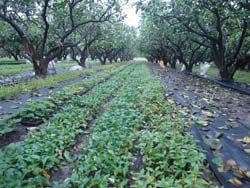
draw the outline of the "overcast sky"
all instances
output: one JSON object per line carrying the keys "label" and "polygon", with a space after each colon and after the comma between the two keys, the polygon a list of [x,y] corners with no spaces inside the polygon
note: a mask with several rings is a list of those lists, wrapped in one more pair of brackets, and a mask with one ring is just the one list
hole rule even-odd
{"label": "overcast sky", "polygon": [[129,0],[129,3],[125,6],[124,7],[124,11],[127,16],[126,20],[125,18],[125,23],[130,26],[138,27],[140,19],[140,18],[136,13],[136,8],[131,5],[135,2],[137,1],[135,0]]}

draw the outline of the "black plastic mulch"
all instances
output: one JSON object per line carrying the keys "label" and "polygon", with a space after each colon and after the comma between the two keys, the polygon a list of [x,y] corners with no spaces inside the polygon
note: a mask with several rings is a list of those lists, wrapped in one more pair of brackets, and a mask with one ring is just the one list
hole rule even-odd
{"label": "black plastic mulch", "polygon": [[[212,117],[207,118],[208,126],[202,126],[194,121],[191,130],[192,135],[198,140],[198,144],[202,147],[206,155],[206,159],[209,164],[211,169],[218,180],[225,188],[237,187],[248,188],[250,187],[250,179],[245,173],[250,172],[250,142],[243,144],[242,139],[250,137],[250,126],[242,123],[236,119],[232,119],[229,114],[224,113],[217,107],[198,97],[190,90],[186,89],[185,94],[189,96],[183,96],[183,90],[186,88],[182,88],[175,83],[176,81],[172,73],[170,77],[167,70],[161,69],[157,65],[151,66],[154,73],[161,77],[162,81],[166,87],[166,98],[171,98],[177,100],[182,107],[187,107],[191,113],[188,118],[192,115],[198,118],[202,117],[202,111],[207,111],[211,108],[216,109]],[[228,165],[229,161],[237,163],[233,166]],[[210,142],[216,142],[214,145]],[[219,163],[215,162],[216,160],[221,162]],[[186,75],[188,80],[189,75]]]}
{"label": "black plastic mulch", "polygon": [[242,84],[234,82],[223,82],[214,78],[210,77],[206,77],[194,74],[193,76],[195,76],[199,78],[208,80],[216,84],[218,84],[223,87],[226,88],[235,90],[243,94],[250,95],[250,89],[249,87],[245,85],[246,86],[241,86],[245,84]]}

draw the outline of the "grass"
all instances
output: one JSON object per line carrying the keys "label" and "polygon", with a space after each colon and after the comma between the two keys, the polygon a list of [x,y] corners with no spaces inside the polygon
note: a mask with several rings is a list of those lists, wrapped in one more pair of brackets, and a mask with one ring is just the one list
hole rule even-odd
{"label": "grass", "polygon": [[0,65],[3,64],[7,64],[5,63],[12,64],[22,64],[23,62],[23,64],[27,61],[25,59],[21,59],[17,61],[16,60],[12,58],[8,58],[4,57],[5,58],[0,58]]}
{"label": "grass", "polygon": [[[20,73],[28,71],[30,71],[34,68],[32,68],[32,64],[20,64],[16,65],[0,65],[0,76],[9,76]],[[72,61],[71,62],[59,63],[55,65],[58,68],[64,68],[69,67],[75,65],[77,65],[76,62]]]}
{"label": "grass", "polygon": [[95,73],[96,71],[101,70],[105,70],[117,65],[113,64],[115,65],[110,65],[100,66],[88,69],[86,69],[79,71],[74,71],[64,72],[64,73],[46,77],[45,79],[33,79],[27,82],[19,84],[12,86],[8,86],[0,87],[0,100],[4,100],[17,95],[21,93],[29,92],[40,89],[41,88],[48,88],[52,87],[61,82],[67,81],[75,79],[80,76],[87,74]]}
{"label": "grass", "polygon": [[0,65],[0,76],[10,76],[18,73],[25,72],[31,70],[32,70],[32,66],[29,64],[20,64],[16,65]]}
{"label": "grass", "polygon": [[[24,72],[33,70],[32,69],[32,65],[30,64],[21,64],[5,65],[1,65],[1,60],[4,58],[0,59],[0,76],[9,76]],[[58,68],[65,68],[76,65],[78,64],[74,61],[70,61],[68,62],[57,63],[54,65]],[[85,63],[88,65],[96,65],[100,64],[99,61],[89,61]],[[5,57],[4,59],[6,59]]]}
{"label": "grass", "polygon": [[[244,83],[249,84],[250,82],[250,72],[238,70],[235,74],[234,77],[234,81],[241,83]],[[219,71],[215,65],[212,65],[208,72],[208,76],[215,78],[218,78],[219,76]],[[193,73],[198,74],[200,73],[200,66],[194,66],[193,69]],[[178,68],[176,69],[181,69],[182,65],[178,64],[176,67]]]}

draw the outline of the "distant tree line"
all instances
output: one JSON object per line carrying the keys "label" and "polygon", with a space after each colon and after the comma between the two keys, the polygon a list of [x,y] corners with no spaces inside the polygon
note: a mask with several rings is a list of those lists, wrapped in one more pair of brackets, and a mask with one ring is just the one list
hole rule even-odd
{"label": "distant tree line", "polygon": [[37,0],[25,0],[21,1],[7,0],[2,0],[0,3],[0,55],[11,56],[17,60],[22,57],[28,60],[32,63],[36,76],[46,76],[49,62],[66,57],[69,54],[84,68],[87,57],[91,56],[99,59],[103,65],[108,61],[111,62],[119,60],[117,59],[126,60],[133,58],[133,51],[131,47],[131,43],[126,43],[125,41],[132,42],[135,34],[134,29],[123,24],[124,16],[121,10],[122,1],[116,0],[93,1],[85,0],[45,0],[41,1]]}
{"label": "distant tree line", "polygon": [[218,69],[222,80],[232,80],[235,73],[240,68],[244,67],[250,63],[250,4],[247,0],[243,1],[235,0],[195,0],[173,0],[169,1],[161,0],[142,1],[137,2],[137,7],[142,13],[143,20],[142,22],[141,33],[140,43],[140,47],[149,60],[162,60],[166,63],[168,62],[174,68],[177,60],[185,66],[187,71],[192,71],[193,65],[199,62],[214,62]]}

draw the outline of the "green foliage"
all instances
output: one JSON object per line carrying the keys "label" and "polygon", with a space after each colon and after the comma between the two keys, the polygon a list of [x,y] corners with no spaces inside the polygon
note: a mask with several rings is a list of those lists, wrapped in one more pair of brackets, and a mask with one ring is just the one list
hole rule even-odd
{"label": "green foliage", "polygon": [[119,58],[123,61],[127,61],[133,59],[135,52],[135,44],[136,32],[134,28],[125,25],[121,23],[105,23],[107,24],[102,24],[100,27],[100,31],[101,33],[97,40],[94,42],[90,49],[90,51],[91,55],[98,58],[102,64],[105,64],[108,59],[110,63],[111,62],[115,61]]}
{"label": "green foliage", "polygon": [[56,114],[47,122],[45,128],[33,130],[28,136],[24,142],[12,144],[0,151],[0,155],[1,159],[0,164],[1,167],[0,172],[0,187],[44,187],[49,186],[49,171],[53,168],[61,166],[61,162],[63,159],[70,160],[68,149],[76,143],[76,136],[80,134],[82,131],[88,127],[86,121],[95,117],[97,111],[100,111],[102,106],[107,99],[114,94],[117,89],[123,84],[123,81],[133,67],[130,67],[118,74],[111,80],[99,85],[88,95],[80,97],[80,101],[85,101],[90,105],[79,104],[73,101],[79,101],[74,99],[69,105],[64,106],[63,110]]}
{"label": "green foliage", "polygon": [[[174,106],[165,102],[163,96],[159,95],[162,91],[160,83],[151,77],[149,69],[142,65],[137,65],[136,68],[127,79],[125,84],[116,95],[105,114],[98,118],[91,136],[88,143],[84,149],[84,154],[78,158],[81,162],[75,168],[74,172],[69,180],[65,182],[63,186],[70,187],[94,187],[98,186],[103,187],[169,187],[204,187],[207,183],[201,179],[202,170],[203,166],[202,162],[204,157],[200,150],[191,136],[186,130],[181,119],[181,115],[177,113],[179,117],[176,119],[171,118],[171,113],[176,113]],[[135,159],[136,151],[139,151],[143,157],[143,161],[138,172],[132,171]],[[129,184],[130,179],[133,179],[133,185]]]}
{"label": "green foliage", "polygon": [[52,113],[56,106],[52,102],[48,101],[32,101],[27,104],[27,105],[19,114],[18,112],[17,118],[23,119],[22,120],[22,121],[29,120],[27,121],[31,120],[42,119],[47,117]]}
{"label": "green foliage", "polygon": [[92,88],[104,80],[117,73],[123,69],[126,65],[118,67],[114,67],[103,72],[91,78],[87,79],[82,82],[63,88],[63,90],[53,93],[48,97],[49,101],[31,101],[19,112],[1,123],[0,122],[1,130],[0,134],[3,135],[7,133],[15,131],[15,129],[20,123],[29,126],[36,126],[41,123],[45,121],[51,116],[53,116],[54,112],[62,110],[63,106],[71,104],[71,103],[78,104],[78,106],[84,106],[84,101],[81,101],[81,97],[77,97],[77,95],[84,91],[87,91],[87,89]]}
{"label": "green foliage", "polygon": [[17,61],[15,59],[11,58],[0,58],[0,65],[4,64],[2,65],[7,64],[23,64],[27,61],[25,59],[21,59]]}
{"label": "green foliage", "polygon": [[64,72],[64,73],[51,76],[46,77],[48,78],[42,79],[33,79],[24,83],[19,84],[12,86],[6,86],[0,87],[0,99],[7,99],[13,96],[15,96],[21,93],[35,91],[42,88],[48,88],[53,87],[57,84],[63,82],[75,79],[81,76],[96,72],[102,70],[106,70],[113,66],[111,65],[109,66],[101,66],[93,68],[81,70],[82,71],[72,71]]}
{"label": "green foliage", "polygon": [[245,58],[248,59],[250,54],[249,47],[249,29],[247,21],[250,15],[249,12],[241,8],[239,2],[235,2],[219,0],[215,2],[214,0],[205,1],[199,0],[195,2],[191,0],[163,1],[164,0],[156,1],[138,1],[137,8],[141,10],[143,19],[142,23],[140,47],[149,60],[164,60],[169,63],[178,61],[185,65],[188,71],[192,71],[192,65],[198,62],[206,61],[209,62],[213,60],[219,71],[222,80],[228,80],[232,79],[236,71],[239,67],[247,64],[250,60],[244,61]]}
{"label": "green foliage", "polygon": [[31,70],[32,70],[32,66],[29,64],[23,64],[19,65],[0,65],[0,76],[9,76],[19,73],[25,72]]}

